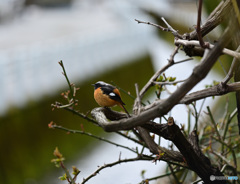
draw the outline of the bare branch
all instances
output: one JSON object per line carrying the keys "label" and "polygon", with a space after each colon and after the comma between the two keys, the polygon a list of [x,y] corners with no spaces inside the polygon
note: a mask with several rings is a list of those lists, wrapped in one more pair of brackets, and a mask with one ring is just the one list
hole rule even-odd
{"label": "bare branch", "polygon": [[[145,184],[149,181],[155,180],[161,178],[172,175],[173,173],[172,172],[168,172],[168,173],[160,175],[161,176],[152,177],[154,178],[149,178],[145,179],[140,183],[138,184]],[[177,169],[177,170],[173,172],[176,173],[184,171],[184,169]]]}
{"label": "bare branch", "polygon": [[83,179],[83,182],[80,184],[83,184],[87,182],[89,180],[95,176],[102,170],[106,168],[110,167],[123,163],[131,162],[140,161],[147,161],[152,160],[147,157],[141,156],[140,155],[135,158],[125,159],[120,159],[117,161],[112,163],[106,164],[98,168],[94,173],[87,177],[88,178]]}
{"label": "bare branch", "polygon": [[140,24],[141,23],[151,25],[160,29],[163,31],[169,32],[171,31],[167,28],[165,28],[159,25],[149,22],[142,21],[137,19],[135,19],[136,22]]}
{"label": "bare branch", "polygon": [[141,108],[141,99],[139,95],[139,88],[137,83],[135,83],[136,94],[136,98],[134,106],[133,105],[133,110],[134,114],[138,114],[136,115],[140,114]]}
{"label": "bare branch", "polygon": [[200,44],[202,48],[208,48],[209,46],[207,42],[206,44],[203,40],[202,34],[201,31],[201,27],[200,29],[201,25],[201,21],[202,7],[202,0],[199,0],[198,11],[197,23],[197,27],[196,30],[199,42],[199,44]]}
{"label": "bare branch", "polygon": [[147,90],[152,86],[154,81],[156,81],[157,78],[165,71],[170,67],[175,64],[179,64],[183,62],[191,60],[193,58],[189,58],[178,62],[174,62],[174,58],[177,53],[179,49],[179,46],[176,46],[173,52],[170,56],[170,59],[168,60],[168,64],[167,64],[154,74],[141,90],[139,94],[140,98],[141,99],[142,99]]}
{"label": "bare branch", "polygon": [[102,137],[97,136],[88,132],[77,130],[69,129],[58,125],[52,124],[50,128],[63,130],[64,131],[69,132],[75,134],[79,134],[86,135],[93,138],[97,139],[101,141],[106,142],[110,144],[115,145],[115,146],[123,148],[135,153],[136,153],[136,150],[134,150],[126,146],[121,145],[114,142],[108,140]]}
{"label": "bare branch", "polygon": [[[227,84],[227,86],[224,86],[221,84],[201,90],[191,93],[187,95],[181,100],[180,100],[178,104],[189,104],[195,101],[203,99],[209,97],[216,96],[220,96],[231,92],[235,92],[240,90],[240,82],[235,82],[237,83]],[[150,109],[155,106],[156,106],[164,100],[165,99],[160,99],[162,100],[157,100],[151,104],[144,107],[143,107],[142,111],[144,111],[148,109]]]}
{"label": "bare branch", "polygon": [[162,16],[161,18],[165,24],[166,24],[168,28],[165,28],[159,25],[149,22],[147,22],[136,19],[134,20],[137,21],[139,23],[141,23],[151,25],[160,29],[163,31],[169,32],[173,32],[171,33],[175,36],[173,37],[182,38],[183,38],[182,35],[179,34],[178,31],[177,31],[170,26],[170,25]]}
{"label": "bare branch", "polygon": [[159,150],[158,146],[154,141],[147,130],[139,126],[135,128],[138,130],[138,131],[141,137],[144,141],[146,144],[146,145],[153,154],[159,154]]}
{"label": "bare branch", "polygon": [[180,46],[176,46],[173,52],[170,56],[170,59],[168,59],[168,62],[174,64],[174,58],[176,54],[177,54],[179,49],[180,49]]}
{"label": "bare branch", "polygon": [[233,167],[231,164],[231,162],[224,157],[224,156],[217,152],[213,150],[210,152],[215,155],[225,162],[227,165]]}
{"label": "bare branch", "polygon": [[[228,17],[229,13],[233,11],[233,8],[231,4],[231,0],[224,0],[226,1],[221,1],[221,2],[209,16],[206,21],[201,27],[201,33],[203,37],[210,32],[221,23],[222,23],[225,18]],[[196,29],[189,34],[186,34],[186,38],[190,40],[197,40],[198,38]]]}
{"label": "bare branch", "polygon": [[165,24],[166,24],[168,28],[172,33],[175,37],[180,38],[182,38],[182,35],[179,34],[177,30],[173,29],[171,25],[166,21],[164,17],[161,17],[161,18]]}
{"label": "bare branch", "polygon": [[213,167],[210,162],[203,154],[199,153],[200,148],[199,148],[198,144],[197,135],[196,133],[190,136],[191,141],[191,145],[190,143],[184,136],[180,129],[174,122],[173,118],[171,116],[168,120],[167,124],[154,124],[154,129],[152,126],[148,126],[146,123],[144,126],[146,128],[150,128],[148,129],[155,132],[153,133],[159,134],[165,138],[166,139],[172,141],[179,150],[185,159],[189,167],[193,170],[202,178],[204,182],[209,183],[210,183],[210,176],[213,175],[219,176],[223,176],[219,169]]}
{"label": "bare branch", "polygon": [[[189,40],[175,39],[175,44],[178,45],[180,44],[186,46],[198,46],[200,47],[199,41],[194,40],[190,40],[189,42]],[[236,51],[233,51],[229,49],[223,48],[222,53],[236,58],[239,59],[240,59],[240,53]],[[209,48],[212,49],[214,48],[214,45],[210,44],[209,43]]]}
{"label": "bare branch", "polygon": [[87,116],[84,114],[79,112],[73,108],[71,107],[67,104],[68,105],[63,105],[63,104],[59,102],[55,102],[55,104],[51,104],[52,107],[61,108],[62,108],[70,112],[71,112],[76,115],[82,118],[87,120],[87,121],[91,122],[96,125],[98,125],[98,124],[95,119],[92,118]]}
{"label": "bare branch", "polygon": [[[222,80],[222,84],[225,85],[226,85],[229,80],[233,77],[234,70],[235,70],[237,66],[237,62],[240,62],[238,61],[237,60],[235,56],[232,62],[231,66],[228,73],[224,79]],[[239,53],[240,49],[240,45],[236,51],[237,52]]]}
{"label": "bare branch", "polygon": [[142,99],[147,90],[151,87],[154,81],[165,71],[171,66],[172,66],[172,63],[168,62],[168,64],[166,65],[154,74],[142,89],[141,88],[140,94],[140,98]]}
{"label": "bare branch", "polygon": [[67,75],[64,65],[62,59],[61,61],[60,59],[59,64],[62,68],[63,72],[63,74],[65,77],[69,87],[71,97],[70,102],[73,101],[73,106],[74,104],[75,103],[76,103],[75,95],[76,91],[75,86],[72,84],[70,82]]}
{"label": "bare branch", "polygon": [[173,85],[187,81],[185,80],[178,80],[180,81],[166,82],[153,82],[153,84],[158,85]]}
{"label": "bare branch", "polygon": [[188,104],[194,101],[206,98],[207,97],[215,96],[219,96],[232,92],[239,91],[240,89],[240,82],[236,82],[236,83],[229,84],[225,87],[220,84],[216,86],[215,86],[205,89],[196,92],[190,93],[191,94],[185,96],[179,103],[182,104]]}

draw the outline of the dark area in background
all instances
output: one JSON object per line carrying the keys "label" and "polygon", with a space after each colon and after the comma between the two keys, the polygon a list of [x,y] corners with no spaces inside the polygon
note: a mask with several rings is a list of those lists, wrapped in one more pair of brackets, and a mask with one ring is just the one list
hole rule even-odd
{"label": "dark area in background", "polygon": [[31,5],[35,4],[33,5],[35,5],[47,7],[55,7],[66,6],[70,6],[72,2],[72,0],[25,0],[25,4],[26,6]]}
{"label": "dark area in background", "polygon": [[[29,101],[26,107],[21,109],[12,107],[6,115],[0,118],[0,144],[1,150],[0,155],[1,171],[0,175],[1,181],[0,183],[9,184],[16,183],[23,183],[27,180],[40,181],[42,177],[47,175],[51,176],[51,171],[56,171],[55,165],[49,161],[53,158],[53,150],[57,146],[67,159],[69,161],[79,155],[84,156],[84,148],[90,144],[94,144],[94,139],[84,136],[73,134],[68,134],[65,132],[58,130],[49,129],[47,124],[52,121],[67,128],[76,129],[81,129],[81,124],[83,124],[85,130],[97,134],[104,134],[107,136],[111,135],[106,133],[101,129],[91,123],[76,116],[69,112],[59,109],[52,110],[51,104],[57,101],[65,103],[60,93],[69,89],[66,88],[56,93],[56,96],[46,96],[39,101]],[[76,84],[77,87],[80,87],[76,97],[79,101],[77,108],[81,112],[86,113],[97,105],[93,98],[93,89],[91,84],[99,80],[109,82],[113,81],[119,86],[135,96],[134,83],[138,83],[140,87],[147,82],[147,80],[153,73],[153,68],[149,56],[145,57],[113,70],[91,79],[80,84],[77,84],[77,81],[70,81]],[[130,97],[123,93],[122,92],[122,97],[127,105],[126,108],[130,111],[133,101]],[[71,72],[66,67],[67,73]],[[61,67],[57,64],[56,62],[56,67]],[[65,80],[64,75],[61,80]],[[116,107],[116,111],[121,109]]]}

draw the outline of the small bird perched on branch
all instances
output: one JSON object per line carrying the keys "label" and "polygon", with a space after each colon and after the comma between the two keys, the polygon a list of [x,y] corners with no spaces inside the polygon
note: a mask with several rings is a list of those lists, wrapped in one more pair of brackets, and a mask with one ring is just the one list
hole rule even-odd
{"label": "small bird perched on branch", "polygon": [[97,83],[91,85],[95,86],[94,87],[94,98],[95,100],[100,106],[105,107],[112,107],[116,105],[120,106],[127,114],[129,118],[130,116],[128,112],[124,106],[126,104],[121,100],[121,96],[119,91],[116,87],[102,81],[98,81]]}

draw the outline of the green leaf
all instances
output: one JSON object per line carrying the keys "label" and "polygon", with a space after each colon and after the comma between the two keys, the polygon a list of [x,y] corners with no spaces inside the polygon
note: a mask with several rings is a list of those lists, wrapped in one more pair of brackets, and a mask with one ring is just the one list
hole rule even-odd
{"label": "green leaf", "polygon": [[64,175],[59,177],[60,180],[62,181],[67,180],[67,175],[65,173]]}
{"label": "green leaf", "polygon": [[172,82],[176,80],[176,77],[169,77],[169,82]]}
{"label": "green leaf", "polygon": [[141,173],[141,177],[144,178],[144,174],[146,173],[146,170],[142,170]]}
{"label": "green leaf", "polygon": [[158,82],[162,82],[164,78],[162,75],[158,77],[160,78],[157,79]]}

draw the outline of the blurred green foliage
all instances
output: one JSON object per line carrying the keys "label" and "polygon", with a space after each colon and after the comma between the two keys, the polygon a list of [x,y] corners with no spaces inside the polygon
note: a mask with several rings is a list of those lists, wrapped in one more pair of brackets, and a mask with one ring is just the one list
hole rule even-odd
{"label": "blurred green foliage", "polygon": [[[44,96],[40,101],[29,101],[27,105],[23,108],[12,107],[5,116],[0,117],[0,145],[1,149],[0,156],[1,169],[0,178],[1,178],[0,183],[7,184],[11,184],[26,183],[26,181],[39,181],[47,175],[51,176],[51,171],[56,171],[56,169],[50,161],[53,157],[53,151],[57,146],[67,159],[69,161],[79,155],[84,156],[85,152],[84,149],[94,143],[94,139],[84,136],[72,134],[68,134],[65,132],[48,128],[48,124],[52,121],[67,128],[75,129],[79,129],[83,126],[85,130],[93,133],[97,135],[101,134],[110,135],[104,132],[103,130],[71,113],[61,109],[52,110],[51,104],[57,101],[64,103],[64,99],[60,95],[62,91],[66,91],[68,89],[66,88],[57,92],[55,96]],[[93,98],[93,88],[90,84],[100,80],[108,82],[114,81],[119,86],[135,95],[134,83],[138,83],[141,87],[153,73],[153,67],[149,56],[133,61],[118,68],[107,71],[96,77],[79,84],[76,83],[76,87],[80,87],[76,97],[79,101],[77,109],[85,114],[97,105]],[[133,102],[132,99],[125,94],[122,94],[122,97],[127,106],[125,107],[130,109]],[[72,72],[66,69],[68,74]],[[64,75],[61,80],[65,80]],[[56,61],[56,67],[59,67],[57,63]],[[70,81],[74,83],[77,81]]]}

